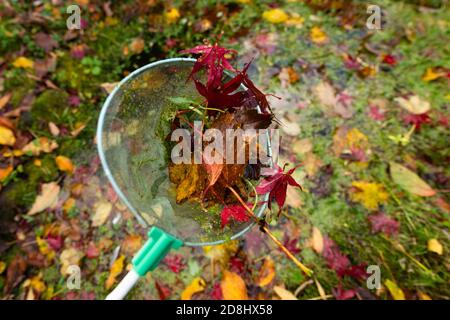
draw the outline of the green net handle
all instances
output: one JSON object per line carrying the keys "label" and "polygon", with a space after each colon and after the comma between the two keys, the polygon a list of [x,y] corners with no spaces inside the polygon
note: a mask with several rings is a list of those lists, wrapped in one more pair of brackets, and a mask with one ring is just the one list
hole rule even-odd
{"label": "green net handle", "polygon": [[144,276],[148,272],[154,270],[171,249],[176,249],[180,248],[183,244],[183,242],[175,237],[156,227],[152,227],[152,228],[148,233],[148,239],[144,245],[134,257],[132,261],[133,268],[140,276]]}

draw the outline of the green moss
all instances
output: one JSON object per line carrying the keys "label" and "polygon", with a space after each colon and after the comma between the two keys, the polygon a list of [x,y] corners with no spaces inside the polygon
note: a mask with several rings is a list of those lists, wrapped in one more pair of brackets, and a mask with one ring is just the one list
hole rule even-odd
{"label": "green moss", "polygon": [[12,96],[10,101],[13,107],[17,107],[23,99],[27,94],[32,92],[35,86],[35,80],[34,80],[27,76],[25,71],[20,69],[16,69],[11,71],[6,74],[5,87],[5,91],[12,91]]}
{"label": "green moss", "polygon": [[68,99],[68,95],[66,92],[58,90],[46,90],[36,99],[32,106],[31,112],[33,124],[36,124],[44,122],[45,126],[49,122],[53,122],[58,125],[59,124],[66,124],[67,117],[69,112]]}

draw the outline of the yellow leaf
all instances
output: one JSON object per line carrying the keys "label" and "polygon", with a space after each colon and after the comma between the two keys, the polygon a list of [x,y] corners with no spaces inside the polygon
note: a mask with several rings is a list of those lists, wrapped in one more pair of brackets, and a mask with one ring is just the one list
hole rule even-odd
{"label": "yellow leaf", "polygon": [[59,185],[55,182],[50,182],[42,185],[41,192],[36,198],[32,206],[27,214],[29,215],[33,215],[42,211],[48,208],[51,208],[55,206],[57,202],[60,189]]}
{"label": "yellow leaf", "polygon": [[282,23],[288,20],[289,16],[285,13],[285,11],[279,8],[275,8],[264,12],[263,13],[262,17],[267,21],[274,24]]}
{"label": "yellow leaf", "polygon": [[412,95],[406,99],[402,97],[398,97],[394,99],[399,105],[400,107],[413,114],[419,115],[427,112],[430,110],[431,106],[429,102],[420,98],[420,97],[416,95]]}
{"label": "yellow leaf", "polygon": [[49,245],[46,240],[41,239],[40,237],[36,237],[36,242],[38,246],[38,248],[41,254],[43,254],[50,262],[55,256],[55,252]]}
{"label": "yellow leaf", "polygon": [[112,209],[112,204],[106,201],[102,200],[95,204],[95,212],[93,216],[92,217],[92,225],[93,227],[97,227],[103,225],[106,221],[110,214]]}
{"label": "yellow leaf", "polygon": [[17,68],[33,68],[33,64],[34,65],[33,61],[25,57],[21,56],[22,57],[18,57],[13,63],[13,66]]}
{"label": "yellow leaf", "polygon": [[276,274],[275,269],[275,265],[273,261],[269,255],[265,260],[261,269],[259,273],[259,275],[258,279],[256,283],[261,287],[267,286],[268,285],[272,282],[275,277]]}
{"label": "yellow leaf", "polygon": [[74,170],[74,166],[69,158],[60,155],[55,158],[56,166],[57,164],[58,169],[64,172],[72,173]]}
{"label": "yellow leaf", "polygon": [[66,214],[67,213],[75,206],[76,202],[76,200],[74,198],[70,197],[64,202],[63,206],[63,210]]}
{"label": "yellow leaf", "polygon": [[207,257],[213,260],[218,261],[225,265],[228,261],[230,256],[235,253],[236,253],[239,247],[239,243],[237,240],[233,240],[220,245],[211,246],[207,246],[203,247],[204,253]]}
{"label": "yellow leaf", "polygon": [[115,260],[110,269],[110,273],[105,283],[105,289],[109,289],[113,286],[116,281],[117,276],[118,276],[122,273],[124,266],[124,261],[125,257],[126,256],[122,255],[120,257]]}
{"label": "yellow leaf", "polygon": [[395,300],[405,300],[405,297],[403,292],[401,288],[398,287],[396,283],[388,279],[384,282],[384,283],[387,288],[394,299]]}
{"label": "yellow leaf", "polygon": [[9,167],[4,168],[0,168],[0,182],[1,182],[7,178],[13,170],[13,166],[11,165],[7,166]]}
{"label": "yellow leaf", "polygon": [[365,207],[370,210],[377,210],[380,203],[385,203],[389,197],[388,193],[386,193],[382,184],[366,182],[364,181],[354,181],[351,185],[355,188],[350,194],[351,201],[359,202]]}
{"label": "yellow leaf", "polygon": [[428,82],[435,80],[446,75],[446,73],[442,72],[435,72],[433,68],[427,68],[426,72],[425,73],[422,78],[423,81]]}
{"label": "yellow leaf", "polygon": [[42,280],[42,275],[40,272],[39,274],[31,278],[26,280],[23,285],[26,289],[26,287],[30,287],[34,290],[39,294],[43,292],[46,288],[46,286],[44,282]]}
{"label": "yellow leaf", "polygon": [[2,274],[6,268],[6,263],[2,261],[0,261],[0,274]]}
{"label": "yellow leaf", "polygon": [[179,10],[175,8],[172,8],[165,13],[166,22],[170,24],[175,22],[180,18],[180,14]]}
{"label": "yellow leaf", "polygon": [[298,300],[296,296],[291,292],[284,288],[280,286],[274,286],[274,288],[273,288],[275,292],[281,299],[282,300]]}
{"label": "yellow leaf", "polygon": [[318,44],[322,44],[326,42],[328,39],[328,38],[325,32],[319,27],[316,26],[312,28],[310,32],[310,37],[313,42]]}
{"label": "yellow leaf", "polygon": [[418,291],[418,295],[420,300],[432,300],[432,298],[427,294],[421,291]]}
{"label": "yellow leaf", "polygon": [[195,293],[198,293],[204,291],[206,285],[205,281],[201,278],[200,277],[196,277],[183,291],[181,295],[181,300],[190,300]]}
{"label": "yellow leaf", "polygon": [[110,289],[114,284],[115,283],[118,276],[122,273],[124,265],[125,256],[121,255],[120,257],[116,259],[110,269],[108,279],[106,279],[105,286],[106,289]]}
{"label": "yellow leaf", "polygon": [[438,255],[442,255],[443,253],[443,247],[441,243],[436,239],[429,239],[428,242],[428,249],[429,251],[437,253]]}
{"label": "yellow leaf", "polygon": [[313,227],[311,241],[311,243],[313,250],[320,254],[321,253],[322,253],[324,245],[324,240],[320,230],[316,227]]}
{"label": "yellow leaf", "polygon": [[5,145],[10,146],[14,145],[16,141],[13,131],[10,129],[0,125],[0,145]]}
{"label": "yellow leaf", "polygon": [[394,162],[390,162],[390,170],[391,176],[393,181],[403,189],[415,195],[425,197],[430,197],[435,195],[436,191],[433,189],[424,181],[416,174],[412,171],[401,165]]}
{"label": "yellow leaf", "polygon": [[74,248],[67,248],[62,251],[60,255],[61,268],[60,271],[62,275],[67,275],[69,266],[74,265],[79,265],[81,259],[83,258],[84,254],[80,251]]}
{"label": "yellow leaf", "polygon": [[295,26],[298,28],[300,28],[302,25],[303,27],[304,20],[305,19],[296,13],[293,13],[285,22],[285,24],[289,26]]}
{"label": "yellow leaf", "polygon": [[226,300],[248,300],[247,289],[244,280],[236,273],[225,270],[224,273],[223,278],[220,285],[222,290],[223,298]]}

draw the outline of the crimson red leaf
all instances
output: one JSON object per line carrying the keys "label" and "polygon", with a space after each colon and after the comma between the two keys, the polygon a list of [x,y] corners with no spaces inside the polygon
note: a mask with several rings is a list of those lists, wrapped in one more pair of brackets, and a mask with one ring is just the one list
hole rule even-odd
{"label": "crimson red leaf", "polygon": [[249,220],[246,210],[242,205],[232,205],[224,207],[221,213],[221,222],[222,228],[224,227],[231,222],[232,218],[233,219],[239,222],[245,222]]}
{"label": "crimson red leaf", "polygon": [[392,236],[397,234],[400,226],[399,222],[391,218],[385,214],[381,212],[369,216],[368,219],[371,225],[371,229],[373,233],[377,233],[382,232],[386,234],[388,236]]}
{"label": "crimson red leaf", "polygon": [[286,194],[288,185],[300,188],[301,190],[301,187],[295,180],[292,175],[298,166],[291,169],[285,173],[283,169],[276,164],[273,169],[267,170],[262,175],[268,176],[261,181],[259,185],[255,188],[258,194],[265,194],[269,193],[269,198],[268,205],[271,209],[271,203],[273,199],[277,202],[280,212],[286,200]]}
{"label": "crimson red leaf", "polygon": [[352,298],[355,296],[356,292],[354,289],[346,289],[348,290],[343,289],[342,284],[339,284],[338,287],[337,287],[332,290],[333,294],[337,300],[347,300]]}
{"label": "crimson red leaf", "polygon": [[166,256],[163,261],[168,267],[170,270],[176,273],[178,273],[182,271],[186,266],[186,265],[182,256],[178,254],[173,254]]}

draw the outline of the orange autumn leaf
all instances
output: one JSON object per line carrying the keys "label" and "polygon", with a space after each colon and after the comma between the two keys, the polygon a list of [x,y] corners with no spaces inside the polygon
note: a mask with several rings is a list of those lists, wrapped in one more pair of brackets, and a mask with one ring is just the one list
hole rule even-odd
{"label": "orange autumn leaf", "polygon": [[256,283],[261,287],[267,286],[268,285],[272,282],[275,277],[276,273],[275,269],[275,265],[273,261],[269,255],[265,260],[261,269],[259,275],[258,279]]}
{"label": "orange autumn leaf", "polygon": [[204,291],[206,285],[205,281],[201,278],[197,277],[185,288],[181,295],[181,300],[190,300],[195,293],[198,293]]}
{"label": "orange autumn leaf", "polygon": [[13,170],[13,167],[14,166],[10,165],[5,168],[0,168],[0,182],[1,182],[7,178]]}
{"label": "orange autumn leaf", "polygon": [[236,273],[225,270],[224,273],[223,278],[220,284],[224,300],[248,300],[247,289],[244,280]]}
{"label": "orange autumn leaf", "polygon": [[444,72],[435,71],[433,68],[427,68],[426,72],[425,73],[422,78],[422,80],[426,82],[430,82],[439,78],[442,77],[446,76],[446,73]]}
{"label": "orange autumn leaf", "polygon": [[109,289],[113,286],[116,281],[117,277],[122,273],[124,266],[124,261],[125,257],[126,256],[122,255],[117,259],[116,259],[110,269],[110,273],[105,283],[105,289]]}
{"label": "orange autumn leaf", "polygon": [[72,162],[69,158],[60,155],[55,158],[56,166],[57,164],[58,169],[64,172],[72,173],[74,170],[74,166]]}

